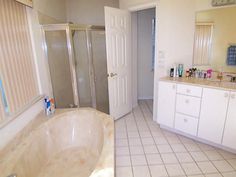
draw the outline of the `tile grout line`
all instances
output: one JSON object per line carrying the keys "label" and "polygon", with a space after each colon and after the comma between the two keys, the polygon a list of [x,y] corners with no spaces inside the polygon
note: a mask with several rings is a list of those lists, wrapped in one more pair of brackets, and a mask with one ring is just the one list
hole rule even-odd
{"label": "tile grout line", "polygon": [[[168,176],[169,177],[170,177],[169,173],[165,165],[162,157],[160,152],[159,151],[159,150],[154,140],[154,138],[151,132],[151,135],[155,144],[156,147],[159,153],[161,159],[163,163],[163,165],[165,169]],[[140,107],[141,109],[141,111],[145,120],[146,121],[145,117],[143,113],[142,107]],[[148,126],[150,133],[151,131],[149,125]],[[150,168],[149,169],[151,172]],[[146,154],[145,155],[146,157]]]}
{"label": "tile grout line", "polygon": [[[144,147],[141,136],[140,135],[140,131],[138,127],[136,117],[134,113],[135,122],[138,129],[138,133],[140,137],[143,150],[144,152]],[[145,151],[144,154],[146,161],[150,176],[151,177],[152,177],[152,175],[148,162],[147,157]],[[140,110],[141,114],[142,112],[140,105],[138,103],[138,109]],[[143,113],[142,116],[145,120]],[[145,122],[146,124],[146,121]]]}
{"label": "tile grout line", "polygon": [[[125,121],[124,119],[126,128],[127,135],[127,139],[129,152],[130,161],[132,176],[134,177],[133,165],[132,162],[131,153],[129,141],[128,131],[127,126],[126,117],[124,117]],[[133,116],[133,112],[129,113],[132,114],[132,118]]]}
{"label": "tile grout line", "polygon": [[[154,144],[150,144],[150,146],[154,146],[157,150],[157,154],[159,154],[162,162],[161,166],[165,168],[167,175],[170,177],[170,175],[167,170],[166,165],[169,165],[164,163],[162,156],[162,154],[174,154],[174,155],[178,162],[176,163],[170,163],[171,166],[171,164],[175,164],[180,165],[181,168],[186,176],[187,177],[189,177],[188,176],[183,167],[182,164],[189,164],[191,163],[196,165],[200,171],[202,175],[206,177],[208,175],[218,174],[222,176],[223,176],[223,173],[232,173],[236,172],[236,170],[233,166],[229,161],[229,160],[234,159],[236,159],[236,158],[232,157],[228,157],[221,154],[225,151],[219,152],[220,149],[212,147],[214,149],[207,149],[203,146],[201,146],[201,144],[206,145],[203,143],[192,140],[194,144],[198,147],[198,149],[192,151],[187,148],[186,149],[186,144],[188,144],[188,142],[184,142],[184,139],[182,139],[178,135],[178,134],[171,132],[174,136],[175,135],[180,142],[175,144],[179,144],[183,146],[186,150],[186,152],[179,152],[177,151],[175,152],[168,138],[169,137],[161,128],[161,132],[158,128],[158,124],[156,122],[156,125],[152,124],[153,120],[149,122],[149,114],[152,115],[152,113],[150,109],[146,100],[145,101],[141,101],[136,108],[132,110],[131,115],[133,117],[127,117],[125,116],[121,118],[124,119],[125,130],[128,146],[130,163],[133,177],[135,177],[134,174],[134,167],[132,161],[131,149],[129,148],[131,147],[130,142],[128,130],[128,123],[127,125],[128,118],[131,118],[131,123],[135,124],[137,133],[139,137],[136,139],[140,140],[144,155],[150,175],[150,177],[152,177],[151,169],[150,168],[151,166],[155,166],[157,164],[150,164],[150,166],[147,159],[147,155],[150,153],[145,153],[145,147],[149,146],[149,144],[144,145],[142,139],[148,138],[152,138]],[[160,153],[159,151],[157,142],[154,139],[160,137],[158,136],[154,138],[153,132],[156,132],[156,130],[162,134],[163,134],[163,138],[167,141],[166,144],[162,144],[165,145],[169,145],[169,146],[172,151],[171,153]],[[211,164],[216,170],[216,172],[208,173],[204,173],[203,171],[198,164],[198,163],[202,163],[200,162],[206,162]],[[222,171],[222,172],[217,168],[213,162],[215,162],[216,161],[225,161],[232,169],[232,171]],[[192,158],[192,162],[187,162],[181,163],[176,153],[186,153]],[[206,158],[208,160],[200,161],[196,161],[191,153],[193,153],[194,152],[199,152],[203,154]],[[212,160],[211,159],[213,158],[208,157],[207,153],[205,152],[209,151],[216,152],[220,157],[220,159]],[[150,136],[141,136],[142,131],[151,133],[150,134]],[[135,113],[135,109],[137,109],[137,113],[140,113],[140,119],[137,119],[137,115]],[[124,145],[120,146],[118,147],[128,147]],[[145,165],[136,165],[139,166],[147,166]],[[143,122],[143,124],[140,124],[140,121]],[[142,128],[147,128],[147,129],[142,130]],[[196,174],[193,175],[200,175],[200,173]],[[126,138],[118,138],[121,139],[121,140]],[[136,155],[140,155],[138,154],[133,154]],[[142,125],[146,126],[142,127]],[[157,127],[157,129],[154,128]],[[127,167],[129,166],[124,166]]]}
{"label": "tile grout line", "polygon": [[[178,162],[178,166],[179,164],[181,168],[185,175],[186,176],[188,176],[184,169],[183,168],[180,161],[179,160],[177,156],[175,151],[173,149],[168,139],[166,134],[164,132],[164,136],[166,139],[168,144],[172,151],[172,153],[161,153],[164,154],[174,154],[174,155]],[[181,141],[178,136],[176,136],[183,146],[185,147],[183,143]],[[163,163],[165,167],[166,168],[166,165],[174,165],[174,163],[172,164],[166,164],[165,165],[164,160]],[[160,152],[160,156],[162,160],[163,160],[161,155],[161,154]],[[166,170],[167,172],[169,176],[170,177],[169,173],[168,173],[167,168]],[[180,144],[179,142],[178,144]]]}
{"label": "tile grout line", "polygon": [[[121,138],[119,139],[123,139],[123,140],[127,138],[127,140],[128,146],[120,146],[123,147],[127,147],[129,151],[129,155],[120,155],[123,157],[130,157],[130,165],[132,176],[133,177],[134,177],[132,166],[131,155],[129,145],[128,135],[126,121],[125,117],[127,116],[125,116],[120,119],[124,119],[124,122],[125,126],[124,124],[125,128],[126,138]],[[130,167],[128,166],[119,166],[122,167]],[[118,156],[117,154],[116,156]],[[117,169],[117,166],[116,167]]]}
{"label": "tile grout line", "polygon": [[[167,144],[160,144],[163,145],[169,145],[172,151],[173,152],[164,153],[160,153],[159,151],[160,155],[160,156],[163,162],[163,166],[165,167],[168,177],[171,177],[166,167],[166,165],[173,165],[178,163],[173,163],[167,164],[165,163],[162,157],[162,154],[174,154],[179,163],[177,164],[180,165],[180,166],[186,177],[187,177],[187,175],[181,165],[181,164],[178,159],[175,152],[174,153],[173,149],[170,144],[168,140],[166,135],[163,133],[163,135],[167,142]],[[179,175],[175,177],[178,177],[179,176],[179,177],[183,175]],[[152,137],[154,138],[153,135]],[[158,150],[158,147],[157,148]]]}
{"label": "tile grout line", "polygon": [[198,161],[201,162],[209,162],[215,167],[217,171],[221,174],[217,168],[215,166],[210,160],[207,155],[206,155],[198,144],[193,140],[193,141],[200,150],[201,151],[189,151],[186,147],[184,142],[183,144],[189,154],[193,160],[194,162],[202,173],[202,175],[207,176],[205,175],[211,174],[215,174],[213,173],[209,173],[207,174],[203,172],[203,171],[199,166],[197,161],[196,161],[191,153],[192,152],[201,152],[205,155],[208,160],[209,161]]}

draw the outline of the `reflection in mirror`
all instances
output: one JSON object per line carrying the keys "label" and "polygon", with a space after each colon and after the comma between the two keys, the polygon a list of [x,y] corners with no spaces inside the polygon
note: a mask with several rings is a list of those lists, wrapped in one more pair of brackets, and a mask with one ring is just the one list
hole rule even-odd
{"label": "reflection in mirror", "polygon": [[193,65],[198,68],[205,70],[211,68],[215,71],[233,72],[236,73],[236,7],[228,7],[226,8],[222,8],[211,10],[197,12],[196,15],[195,33],[194,50]]}

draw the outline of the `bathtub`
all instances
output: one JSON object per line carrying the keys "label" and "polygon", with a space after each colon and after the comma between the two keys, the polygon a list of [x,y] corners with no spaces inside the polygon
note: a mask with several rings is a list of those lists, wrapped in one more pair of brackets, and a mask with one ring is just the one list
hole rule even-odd
{"label": "bathtub", "polygon": [[0,160],[0,177],[6,177],[12,174],[17,174],[17,177],[114,177],[114,121],[110,116],[92,109],[85,108],[87,109],[76,109],[72,111],[67,111],[57,115],[43,123],[34,130],[25,138],[21,142],[17,147],[6,154]]}

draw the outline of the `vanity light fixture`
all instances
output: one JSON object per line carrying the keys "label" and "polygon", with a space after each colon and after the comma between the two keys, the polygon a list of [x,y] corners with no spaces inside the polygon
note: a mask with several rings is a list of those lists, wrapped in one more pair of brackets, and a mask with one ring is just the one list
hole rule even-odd
{"label": "vanity light fixture", "polygon": [[232,5],[236,4],[236,0],[212,0],[212,5],[213,7],[217,6],[221,6]]}

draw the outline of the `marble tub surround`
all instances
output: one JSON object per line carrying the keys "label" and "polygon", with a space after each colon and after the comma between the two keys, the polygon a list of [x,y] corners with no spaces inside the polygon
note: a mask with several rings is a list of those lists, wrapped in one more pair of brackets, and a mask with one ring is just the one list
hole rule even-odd
{"label": "marble tub surround", "polygon": [[[98,177],[102,176],[107,177],[114,177],[114,121],[110,116],[89,108],[83,108],[85,109],[61,110],[57,110],[57,113],[52,118],[45,121],[41,119],[36,120],[41,124],[35,129],[31,131],[27,137],[23,136],[16,137],[21,139],[20,143],[12,142],[15,145],[8,145],[12,148],[8,151],[4,149],[0,157],[0,165],[1,177],[5,177],[14,173],[19,177],[79,177]],[[33,123],[28,126],[36,126],[37,123]]]}
{"label": "marble tub surround", "polygon": [[183,77],[179,78],[175,77],[164,77],[159,80],[161,81],[167,81],[185,84],[185,83],[188,84],[198,86],[213,88],[229,90],[230,91],[236,91],[236,83],[227,81],[221,81],[216,79],[212,79],[194,78],[189,78]]}

